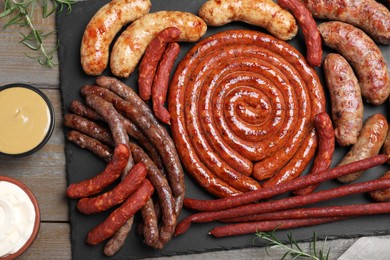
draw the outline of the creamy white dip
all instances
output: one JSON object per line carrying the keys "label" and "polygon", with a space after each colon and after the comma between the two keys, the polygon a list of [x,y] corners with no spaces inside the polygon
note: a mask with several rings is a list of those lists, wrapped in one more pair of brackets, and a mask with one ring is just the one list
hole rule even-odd
{"label": "creamy white dip", "polygon": [[34,209],[34,205],[28,195],[18,186],[12,183],[5,181],[0,181],[0,258],[16,252],[26,243],[31,236],[33,231],[36,214]]}

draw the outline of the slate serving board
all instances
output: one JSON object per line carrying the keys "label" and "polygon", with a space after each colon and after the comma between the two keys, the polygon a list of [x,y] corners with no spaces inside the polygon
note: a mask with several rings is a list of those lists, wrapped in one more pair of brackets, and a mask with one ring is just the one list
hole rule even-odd
{"label": "slate serving board", "polygon": [[[57,26],[59,42],[60,80],[63,102],[63,113],[67,113],[69,104],[74,99],[82,100],[79,94],[80,87],[85,84],[94,84],[95,77],[88,76],[81,70],[79,49],[81,40],[85,28],[90,19],[101,6],[108,2],[107,0],[91,0],[76,3],[70,15],[63,12],[57,15]],[[173,238],[163,250],[154,250],[144,245],[141,238],[133,230],[121,251],[111,259],[140,259],[150,257],[165,256],[242,248],[266,245],[261,239],[254,240],[255,234],[236,237],[222,238],[217,239],[209,236],[208,231],[219,223],[209,223],[205,224],[195,224],[183,235]],[[314,230],[318,237],[331,239],[343,237],[355,237],[365,235],[390,234],[390,226],[389,215],[362,217],[313,227],[294,229],[293,234],[298,241],[307,241],[311,239]],[[69,200],[70,212],[72,253],[73,259],[103,259],[108,258],[102,254],[104,242],[97,246],[90,246],[85,243],[87,233],[107,216],[109,212],[91,216],[82,215],[76,209],[76,200]],[[68,183],[74,183],[91,177],[103,169],[106,164],[91,153],[81,149],[66,140],[66,159]],[[195,13],[206,0],[152,0],[152,7],[151,12],[162,10],[181,10]],[[185,180],[187,193],[187,197],[205,199],[211,197],[200,188],[196,184],[190,177],[186,176]],[[355,203],[365,203],[371,201],[366,195],[362,194],[322,203],[317,205],[341,205]],[[219,28],[209,28],[205,37],[220,31],[231,29],[249,29],[263,31],[262,29],[241,23],[233,23]],[[381,166],[370,170],[357,181],[362,181],[377,178],[390,168],[386,166]],[[388,118],[387,105],[375,107],[365,104],[365,118],[375,113],[384,113]],[[289,42],[304,54],[306,52],[302,35],[300,31],[298,36]],[[336,165],[348,150],[337,147],[332,165]],[[137,69],[125,82],[136,89],[136,80],[138,73]],[[181,53],[178,60],[182,59],[185,54],[194,44],[181,43]],[[323,184],[319,189],[327,189],[341,185],[333,180]],[[379,46],[389,64],[390,62],[390,47]],[[286,239],[286,231],[278,231],[280,239]],[[180,220],[191,213],[187,210],[183,210]],[[321,69],[317,69],[322,81],[323,77]],[[325,49],[324,57],[331,50]],[[108,68],[104,74],[111,75]],[[64,132],[68,131],[64,127]]]}

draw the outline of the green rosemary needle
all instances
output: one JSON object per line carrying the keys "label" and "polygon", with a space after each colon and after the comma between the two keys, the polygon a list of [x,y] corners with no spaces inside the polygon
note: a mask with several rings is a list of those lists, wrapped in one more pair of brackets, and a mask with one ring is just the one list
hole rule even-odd
{"label": "green rosemary needle", "polygon": [[257,232],[255,236],[267,241],[269,241],[265,248],[268,255],[268,248],[273,247],[283,249],[286,251],[280,260],[285,260],[287,256],[291,256],[293,260],[301,258],[317,260],[326,260],[329,258],[330,248],[325,254],[324,247],[326,243],[326,237],[322,247],[323,248],[317,249],[317,237],[314,231],[313,236],[310,241],[309,248],[309,252],[304,252],[295,239],[293,238],[291,230],[287,235],[288,239],[288,243],[284,243],[279,239],[275,236],[276,229],[271,232]]}
{"label": "green rosemary needle", "polygon": [[55,32],[46,33],[37,29],[33,23],[32,18],[35,6],[37,4],[41,5],[42,9],[42,17],[45,18],[53,14],[57,11],[61,12],[65,7],[69,13],[73,4],[78,0],[5,0],[3,10],[0,14],[0,19],[8,17],[10,19],[4,23],[4,27],[13,26],[20,26],[28,28],[28,33],[26,34],[21,33],[22,39],[20,42],[33,51],[35,51],[39,54],[33,56],[25,54],[30,58],[35,59],[43,66],[50,68],[56,65],[53,60],[54,59],[54,55],[58,47],[58,43],[52,50],[47,50],[44,41],[48,36]]}

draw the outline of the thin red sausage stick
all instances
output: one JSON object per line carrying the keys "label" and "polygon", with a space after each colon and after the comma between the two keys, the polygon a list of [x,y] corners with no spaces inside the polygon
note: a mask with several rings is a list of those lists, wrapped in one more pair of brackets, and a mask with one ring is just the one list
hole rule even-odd
{"label": "thin red sausage stick", "polygon": [[156,117],[158,119],[162,122],[168,124],[170,123],[170,115],[168,111],[164,106],[166,99],[168,88],[170,75],[170,71],[172,70],[175,61],[180,51],[180,45],[175,42],[168,44],[159,64],[154,80],[152,88],[152,92],[153,110]]}
{"label": "thin red sausage stick", "polygon": [[340,176],[346,175],[357,170],[365,170],[385,163],[388,158],[388,155],[378,155],[373,157],[330,169],[318,175],[307,175],[293,180],[289,182],[283,183],[270,187],[255,191],[248,192],[231,197],[213,200],[201,200],[186,198],[184,201],[184,206],[191,209],[201,211],[216,211],[235,207],[251,203],[263,199],[268,198],[285,193],[286,192],[296,190],[310,185],[320,183],[329,180],[337,178]]}
{"label": "thin red sausage stick", "polygon": [[117,185],[111,190],[96,197],[90,198],[83,198],[78,201],[77,206],[78,210],[82,213],[87,214],[93,214],[101,212],[121,203],[137,189],[145,178],[147,173],[146,167],[141,161],[133,167],[118,185]]}
{"label": "thin red sausage stick", "polygon": [[373,215],[390,213],[390,202],[386,202],[382,203],[371,203],[355,205],[337,206],[330,206],[314,208],[303,208],[287,210],[273,212],[261,214],[251,215],[226,219],[220,220],[222,222],[250,222],[257,221],[276,220],[299,219],[305,218],[306,219],[312,218],[331,217],[354,216]]}
{"label": "thin red sausage stick", "polygon": [[97,175],[89,179],[82,181],[78,183],[74,183],[69,185],[66,191],[67,196],[71,198],[78,198],[87,197],[96,194],[100,192],[111,184],[117,179],[119,178],[127,164],[130,155],[130,151],[127,145],[123,144],[118,144],[115,149],[111,160],[103,171]]}
{"label": "thin red sausage stick", "polygon": [[255,222],[241,223],[228,225],[217,227],[211,230],[209,234],[215,237],[220,237],[233,236],[254,233],[262,231],[272,231],[276,229],[280,230],[284,229],[288,229],[300,227],[311,226],[316,225],[333,222],[346,219],[346,217],[323,217],[325,218],[303,219],[283,220],[267,221]]}
{"label": "thin red sausage stick", "polygon": [[282,7],[291,11],[301,28],[304,36],[307,50],[307,56],[306,58],[310,66],[320,66],[322,59],[322,41],[320,33],[318,29],[315,21],[311,13],[307,7],[299,0],[278,0],[278,4]]}
{"label": "thin red sausage stick", "polygon": [[[335,136],[333,127],[331,119],[327,113],[323,112],[315,116],[314,121],[315,126],[319,140],[318,148],[316,157],[313,163],[312,170],[307,174],[312,174],[316,175],[321,173],[325,171],[329,168],[331,164],[335,146]],[[320,184],[311,185],[301,189],[294,191],[294,194],[301,195],[305,195],[313,192]]]}
{"label": "thin red sausage stick", "polygon": [[167,43],[175,41],[178,39],[181,33],[181,30],[175,27],[168,27],[163,30],[156,35],[151,41],[146,49],[143,57],[140,63],[139,68],[139,76],[138,81],[139,95],[143,101],[148,101],[151,95],[152,89],[152,85],[156,70],[159,62],[163,53],[166,48]]}
{"label": "thin red sausage stick", "polygon": [[153,193],[154,189],[151,183],[146,179],[142,183],[140,187],[131,195],[128,198],[122,205],[111,213],[106,219],[106,220],[97,226],[89,232],[87,238],[86,242],[91,245],[95,245],[100,243],[109,238],[120,228],[125,224],[127,220],[131,218],[134,214],[142,208],[149,199]]}
{"label": "thin red sausage stick", "polygon": [[198,223],[201,222],[209,222],[227,218],[247,215],[264,213],[287,209],[303,206],[319,202],[333,199],[359,193],[380,189],[389,188],[390,186],[390,179],[382,179],[347,185],[306,195],[292,197],[284,199],[241,206],[225,210],[210,212],[203,212],[194,214],[186,218],[178,224],[174,235],[179,235],[185,232],[190,226],[192,222]]}

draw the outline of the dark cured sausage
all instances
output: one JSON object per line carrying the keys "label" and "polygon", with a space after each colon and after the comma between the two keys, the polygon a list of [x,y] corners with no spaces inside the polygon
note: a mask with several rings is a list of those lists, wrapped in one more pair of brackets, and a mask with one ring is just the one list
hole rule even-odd
{"label": "dark cured sausage", "polygon": [[334,49],[347,59],[356,72],[362,92],[362,94],[366,101],[374,105],[381,105],[388,98],[390,91],[390,78],[386,62],[378,46],[374,43],[372,39],[361,30],[351,25],[341,22],[327,22],[319,24],[318,28],[326,46]]}
{"label": "dark cured sausage", "polygon": [[[335,139],[334,132],[331,119],[327,113],[324,112],[317,115],[314,121],[316,128],[317,133],[319,137],[319,142],[317,154],[313,163],[313,166],[308,174],[320,174],[325,171],[330,167],[335,147]],[[312,192],[317,188],[319,184],[316,184],[294,191],[294,194],[301,195],[308,194]]]}
{"label": "dark cured sausage", "polygon": [[324,217],[320,218],[300,219],[275,220],[255,222],[241,223],[217,227],[211,230],[209,234],[215,237],[222,237],[240,235],[252,233],[261,232],[272,231],[276,229],[280,230],[300,227],[311,226],[327,223],[333,222],[341,220],[346,219],[346,217]]}
{"label": "dark cured sausage", "polygon": [[302,208],[259,214],[233,218],[222,220],[222,222],[246,222],[257,221],[291,219],[306,219],[324,217],[338,217],[347,216],[345,217],[368,215],[385,214],[390,212],[390,203],[370,203],[366,204],[349,205],[339,206],[330,206],[314,208]]}
{"label": "dark cured sausage", "polygon": [[112,154],[113,153],[110,147],[107,146],[95,139],[76,130],[71,130],[73,131],[69,131],[66,135],[68,140],[74,143],[80,147],[84,149],[87,149],[93,152],[93,153],[107,162],[111,160]]}
{"label": "dark cured sausage", "polygon": [[117,98],[110,95],[109,99],[114,102],[116,106],[122,105],[122,108],[127,111],[121,111],[131,118],[134,122],[148,138],[153,144],[159,153],[167,171],[168,177],[175,199],[176,208],[175,209],[176,214],[179,216],[184,198],[185,187],[184,182],[184,174],[175,146],[171,138],[167,132],[159,123],[153,115],[152,112],[146,103],[142,101],[134,91],[119,80],[111,77],[100,76],[96,80],[98,85],[109,89],[123,97],[126,101]]}
{"label": "dark cured sausage", "polygon": [[[259,179],[264,175],[271,176],[281,169],[295,155],[304,139],[313,127],[312,122],[314,115],[324,110],[325,106],[324,94],[318,76],[297,51],[271,36],[257,32],[242,30],[232,30],[216,34],[203,40],[190,50],[179,64],[171,82],[168,101],[168,109],[171,115],[171,131],[184,166],[194,179],[209,192],[218,197],[237,195],[238,186],[233,186],[225,173],[230,172],[250,175],[253,171],[253,177]],[[211,133],[208,135],[201,135],[205,132]],[[221,173],[215,171],[216,167]],[[279,88],[270,87],[275,85]]]}
{"label": "dark cured sausage", "polygon": [[[354,145],[352,147],[339,164],[340,165],[346,164],[358,160],[367,158],[378,154],[383,144],[388,131],[388,126],[387,119],[381,114],[374,114],[367,119],[364,124],[359,136],[357,143]],[[339,181],[344,183],[353,181],[360,177],[363,171],[358,171],[338,178]]]}
{"label": "dark cured sausage", "polygon": [[96,197],[90,198],[83,198],[78,201],[77,207],[80,212],[84,214],[93,214],[101,212],[121,203],[137,189],[146,176],[146,166],[142,163],[137,163],[126,175],[120,183],[116,185],[113,189]]}
{"label": "dark cured sausage", "polygon": [[84,118],[83,117],[72,114],[65,114],[64,117],[64,125],[70,128],[77,130],[94,138],[110,146],[110,147],[114,147],[115,145],[110,132],[109,130],[94,122]]}
{"label": "dark cured sausage", "polygon": [[315,18],[334,20],[342,21],[358,27],[362,29],[376,41],[386,45],[390,44],[390,13],[385,6],[374,0],[318,0],[314,1],[310,0],[302,0],[304,2]]}
{"label": "dark cured sausage", "polygon": [[138,80],[139,96],[145,101],[149,101],[152,91],[152,86],[156,71],[160,60],[166,48],[167,43],[176,41],[179,37],[181,33],[181,30],[175,27],[168,27],[161,31],[151,40],[139,65],[139,75]]}
{"label": "dark cured sausage", "polygon": [[154,207],[154,203],[152,199],[150,198],[141,210],[141,213],[143,221],[143,227],[144,243],[152,247],[154,246],[154,245],[158,240],[159,236],[158,221],[156,213]]}
{"label": "dark cured sausage", "polygon": [[74,183],[69,185],[66,191],[67,196],[70,198],[78,198],[85,197],[96,194],[100,192],[120,177],[127,164],[130,153],[129,148],[124,144],[118,144],[115,149],[111,160],[103,171],[90,179],[85,180],[78,183]]}
{"label": "dark cured sausage", "polygon": [[153,110],[155,115],[157,119],[164,123],[169,124],[170,120],[170,116],[168,111],[164,106],[166,99],[170,77],[170,73],[173,67],[175,61],[180,51],[180,45],[175,42],[173,43],[169,43],[161,59],[157,69],[156,75],[155,75],[152,87],[152,92]]}
{"label": "dark cured sausage", "polygon": [[186,218],[179,223],[176,228],[175,235],[178,235],[183,233],[190,227],[191,223],[200,223],[207,222],[234,217],[271,212],[285,209],[289,209],[337,198],[349,195],[380,189],[390,188],[390,179],[383,179],[381,180],[376,180],[364,182],[356,184],[351,184],[306,195],[298,196],[272,201],[246,205],[219,211],[196,213]]}
{"label": "dark cured sausage", "polygon": [[299,0],[277,0],[278,4],[282,7],[290,10],[296,19],[305,38],[305,42],[307,50],[306,58],[310,66],[320,66],[322,61],[322,40],[315,21],[312,16],[312,15],[305,5]]}
{"label": "dark cured sausage", "polygon": [[175,210],[175,202],[172,193],[172,191],[167,180],[160,170],[156,166],[150,159],[146,153],[138,146],[136,144],[130,143],[130,148],[132,152],[135,162],[143,162],[146,166],[148,171],[147,176],[148,178],[155,188],[157,195],[161,212],[162,218],[158,241],[152,246],[156,248],[161,248],[172,238],[177,222],[178,215],[177,217]]}
{"label": "dark cured sausage", "polygon": [[131,217],[108,241],[104,247],[104,254],[107,256],[112,256],[118,252],[123,245],[127,237],[131,230],[133,224],[134,218],[135,217]]}
{"label": "dark cured sausage", "polygon": [[79,116],[84,117],[91,120],[98,121],[104,121],[104,119],[95,111],[89,107],[84,105],[84,104],[77,100],[72,100],[69,106],[69,110],[73,113]]}
{"label": "dark cured sausage", "polygon": [[149,199],[154,191],[153,187],[146,178],[142,183],[140,187],[131,195],[126,200],[122,205],[111,213],[104,221],[89,232],[87,238],[86,242],[91,245],[95,245],[100,243],[109,238],[121,227],[125,224],[127,220],[131,218],[136,212],[142,208]]}
{"label": "dark cured sausage", "polygon": [[215,200],[199,200],[187,198],[184,201],[187,208],[200,211],[213,211],[226,209],[248,204],[257,201],[268,198],[311,185],[319,183],[345,175],[358,170],[365,170],[385,163],[388,158],[386,155],[378,155],[368,159],[360,160],[341,166],[336,167],[328,170],[319,175],[306,175],[286,183],[282,183],[273,187],[266,188],[256,191],[249,192],[237,195],[238,196],[224,198]]}
{"label": "dark cured sausage", "polygon": [[338,143],[342,146],[348,146],[356,143],[363,124],[363,115],[364,109],[360,86],[353,70],[345,59],[345,58],[338,54],[332,53],[327,55],[324,61],[323,68],[327,85],[330,95],[332,118],[335,129],[335,137]]}

